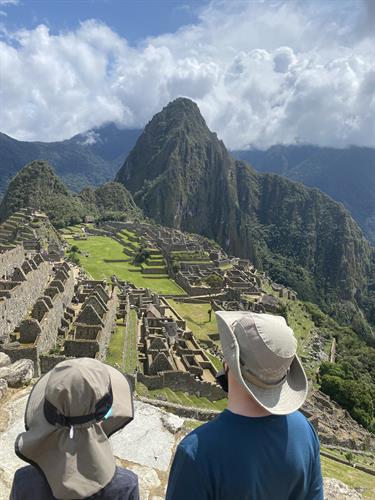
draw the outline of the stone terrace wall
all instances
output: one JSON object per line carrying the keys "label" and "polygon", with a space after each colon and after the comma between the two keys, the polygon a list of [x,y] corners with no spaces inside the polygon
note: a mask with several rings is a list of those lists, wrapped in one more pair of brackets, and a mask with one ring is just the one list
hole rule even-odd
{"label": "stone terrace wall", "polygon": [[22,264],[25,258],[25,252],[22,246],[18,246],[5,252],[0,253],[0,278],[4,276],[10,275],[16,267],[21,267]]}
{"label": "stone terrace wall", "polygon": [[[56,293],[52,298],[46,297],[40,297],[35,304],[42,302],[43,308],[39,313],[41,316],[37,318],[38,314],[34,314],[36,308],[35,305],[30,315],[21,321],[19,328],[20,334],[20,346],[16,347],[4,345],[3,349],[10,357],[13,362],[18,359],[25,358],[32,359],[34,363],[34,369],[36,374],[40,375],[39,357],[41,353],[46,353],[56,345],[58,332],[66,307],[70,304],[74,294],[74,278],[73,271],[68,268],[68,271],[64,271],[63,281],[58,281],[60,290],[56,288]],[[63,273],[58,269],[52,279],[53,284],[55,277]],[[47,288],[44,293],[46,293],[51,288]]]}
{"label": "stone terrace wall", "polygon": [[[61,321],[64,315],[65,308],[70,304],[74,294],[74,280],[73,271],[70,269],[68,273],[68,277],[63,285],[64,286],[64,290],[53,297],[52,302],[53,307],[47,312],[39,323],[41,330],[37,340],[37,348],[38,354],[45,353],[55,346],[57,338],[58,330],[61,324]],[[37,373],[41,372],[39,366],[37,367]]]}
{"label": "stone terrace wall", "polygon": [[21,282],[11,290],[9,298],[3,298],[0,302],[0,336],[5,336],[8,340],[10,335],[23,318],[27,310],[29,310],[35,302],[36,298],[40,296],[44,289],[48,280],[51,266],[48,262],[41,261],[36,269],[32,269],[26,276],[26,280]]}
{"label": "stone terrace wall", "polygon": [[211,401],[216,401],[227,397],[227,394],[218,386],[207,382],[196,380],[193,375],[187,372],[165,371],[158,375],[150,376],[145,375],[140,372],[137,375],[137,380],[145,385],[149,389],[159,389],[164,387],[168,387],[176,391],[183,391],[201,397],[205,397]]}

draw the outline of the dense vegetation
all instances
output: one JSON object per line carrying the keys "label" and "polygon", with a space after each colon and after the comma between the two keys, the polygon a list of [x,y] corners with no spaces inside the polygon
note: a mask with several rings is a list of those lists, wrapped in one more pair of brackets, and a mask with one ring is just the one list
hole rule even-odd
{"label": "dense vegetation", "polygon": [[74,224],[80,222],[85,215],[86,211],[78,197],[71,194],[63,183],[56,175],[48,163],[44,161],[33,161],[19,172],[11,181],[5,196],[2,201],[0,207],[0,220],[3,221],[12,214],[23,208],[30,208],[43,211],[49,216],[50,220],[55,227],[63,227],[69,224]]}
{"label": "dense vegetation", "polygon": [[339,325],[334,319],[325,314],[315,305],[311,303],[306,303],[305,308],[310,315],[321,337],[336,339],[336,363],[324,362],[320,365],[318,380],[323,391],[344,408],[348,410],[352,417],[368,429],[375,433],[375,342],[371,340],[365,341],[361,338],[350,328]]}
{"label": "dense vegetation", "polygon": [[270,172],[282,175],[290,179],[304,183],[305,185],[318,188],[336,200],[342,202],[359,224],[370,241],[375,245],[375,149],[362,147],[352,147],[341,149],[304,145],[289,146],[277,145],[263,151],[259,150],[237,151],[233,152],[235,157],[250,162],[259,172]]}
{"label": "dense vegetation", "polygon": [[33,161],[19,172],[10,183],[8,189],[0,206],[0,221],[4,220],[12,214],[22,208],[30,208],[44,211],[49,217],[55,227],[60,228],[81,222],[87,215],[99,220],[118,219],[132,217],[141,217],[141,212],[136,206],[129,192],[120,183],[110,182],[96,189],[86,188],[78,195],[71,193],[55,173],[50,165],[44,161]]}
{"label": "dense vegetation", "polygon": [[217,241],[226,251],[237,256],[250,258],[257,267],[268,271],[273,278],[294,288],[301,298],[317,302],[328,311],[336,309],[336,302],[355,303],[356,313],[353,322],[361,315],[358,305],[366,309],[367,316],[371,317],[368,283],[374,275],[373,251],[356,224],[344,207],[316,189],[309,189],[300,184],[273,174],[258,174],[246,163],[232,159],[221,141],[208,128],[196,105],[191,100],[180,98],[169,104],[149,122],[118,174],[117,180],[126,186],[146,215],[163,224],[204,235]]}

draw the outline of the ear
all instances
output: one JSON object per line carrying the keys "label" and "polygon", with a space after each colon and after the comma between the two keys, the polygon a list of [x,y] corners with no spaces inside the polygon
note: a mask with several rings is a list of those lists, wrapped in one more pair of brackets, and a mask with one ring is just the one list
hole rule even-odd
{"label": "ear", "polygon": [[223,366],[225,374],[227,374],[229,371],[229,367],[226,361],[224,361],[223,364]]}

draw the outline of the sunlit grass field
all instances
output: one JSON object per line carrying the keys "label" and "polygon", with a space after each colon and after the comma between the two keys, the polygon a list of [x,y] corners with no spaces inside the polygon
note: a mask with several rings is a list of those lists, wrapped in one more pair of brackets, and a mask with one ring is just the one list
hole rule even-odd
{"label": "sunlit grass field", "polygon": [[69,243],[78,247],[81,253],[79,257],[82,267],[95,279],[107,279],[115,274],[119,279],[129,281],[138,287],[147,287],[160,294],[183,295],[186,293],[172,280],[166,276],[151,275],[153,277],[147,277],[141,273],[141,268],[133,265],[129,262],[104,262],[107,260],[125,260],[130,258],[123,251],[123,246],[118,242],[106,236],[90,236],[85,240],[69,240]]}

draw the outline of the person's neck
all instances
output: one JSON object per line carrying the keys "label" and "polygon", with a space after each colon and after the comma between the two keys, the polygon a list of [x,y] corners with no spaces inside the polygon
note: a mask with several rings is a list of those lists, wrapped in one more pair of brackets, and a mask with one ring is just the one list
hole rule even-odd
{"label": "person's neck", "polygon": [[233,377],[229,376],[228,406],[227,407],[231,412],[242,416],[253,417],[263,417],[272,414],[266,410],[258,404],[255,400]]}

